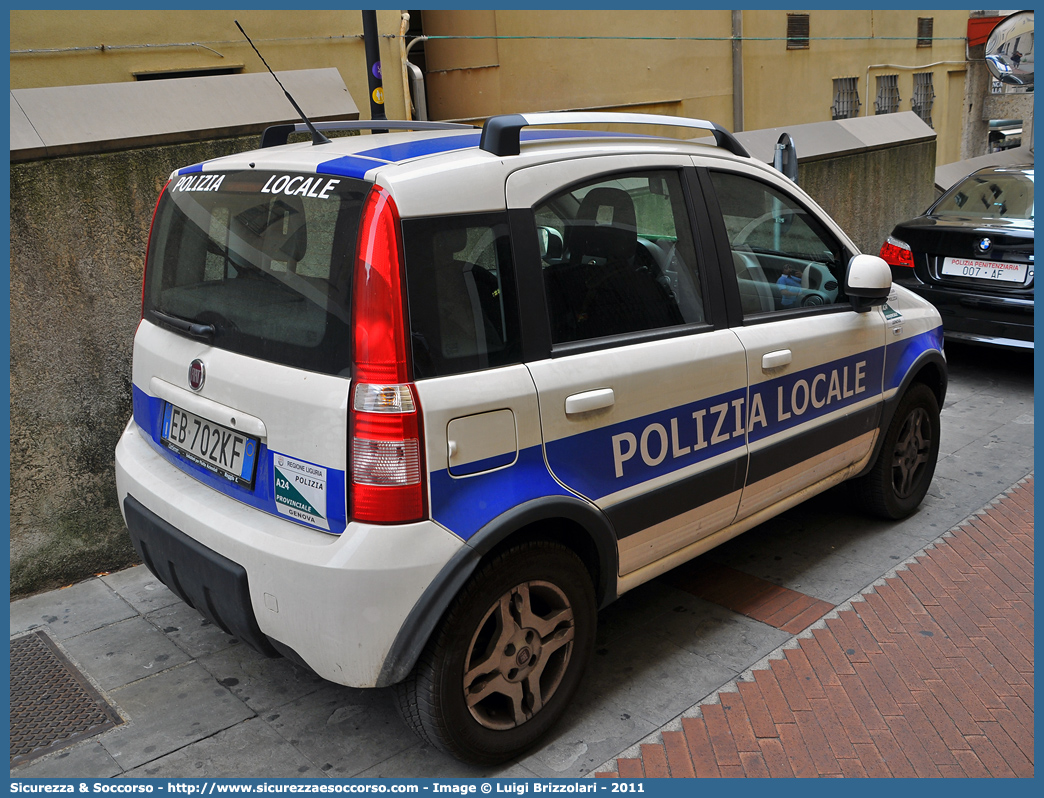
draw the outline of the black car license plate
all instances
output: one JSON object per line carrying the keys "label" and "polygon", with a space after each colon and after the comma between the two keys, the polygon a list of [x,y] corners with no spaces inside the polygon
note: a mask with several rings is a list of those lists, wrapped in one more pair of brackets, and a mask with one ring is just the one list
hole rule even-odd
{"label": "black car license plate", "polygon": [[257,439],[195,415],[170,403],[165,403],[161,439],[164,445],[186,459],[236,484],[252,488],[254,483],[259,443]]}
{"label": "black car license plate", "polygon": [[944,257],[941,271],[942,275],[964,277],[1020,284],[1024,283],[1026,279],[1028,268],[1027,264],[1022,264],[961,258]]}

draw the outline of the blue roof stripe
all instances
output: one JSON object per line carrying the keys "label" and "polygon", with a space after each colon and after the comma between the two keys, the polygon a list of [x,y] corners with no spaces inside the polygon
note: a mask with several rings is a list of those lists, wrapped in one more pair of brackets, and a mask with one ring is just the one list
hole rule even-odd
{"label": "blue roof stripe", "polygon": [[329,174],[362,179],[368,171],[380,166],[386,165],[388,161],[357,155],[348,155],[318,164],[315,171],[319,174]]}
{"label": "blue roof stripe", "polygon": [[177,175],[182,175],[200,172],[202,172],[203,167],[203,163],[199,163],[194,165],[182,168],[177,171]]}
{"label": "blue roof stripe", "polygon": [[453,151],[477,146],[480,140],[480,134],[476,132],[457,136],[449,136],[420,139],[376,148],[358,153],[362,157],[378,158],[385,161],[397,163],[419,157]]}
{"label": "blue roof stripe", "polygon": [[[461,135],[419,139],[375,148],[321,163],[316,168],[317,173],[338,175],[362,179],[370,169],[390,163],[400,163],[417,158],[477,147],[480,141],[480,132]],[[608,132],[573,130],[523,130],[520,137],[522,141],[550,140],[573,138],[608,137],[633,137],[626,134]]]}

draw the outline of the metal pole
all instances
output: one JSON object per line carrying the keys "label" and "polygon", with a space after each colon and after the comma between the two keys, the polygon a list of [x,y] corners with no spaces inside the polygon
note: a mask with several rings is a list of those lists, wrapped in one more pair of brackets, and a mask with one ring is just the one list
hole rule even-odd
{"label": "metal pole", "polygon": [[370,115],[371,120],[387,120],[384,103],[384,95],[377,23],[376,10],[361,10],[362,17],[368,80]]}
{"label": "metal pole", "polygon": [[733,132],[740,132],[744,130],[744,102],[743,83],[742,18],[743,12],[739,10],[732,10],[732,71],[733,93]]}

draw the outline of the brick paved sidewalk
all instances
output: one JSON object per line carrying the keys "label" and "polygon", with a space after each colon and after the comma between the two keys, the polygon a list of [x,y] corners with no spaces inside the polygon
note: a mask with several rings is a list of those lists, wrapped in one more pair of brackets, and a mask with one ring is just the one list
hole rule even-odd
{"label": "brick paved sidewalk", "polygon": [[935,542],[934,546],[800,635],[775,659],[742,675],[734,687],[685,713],[679,730],[662,732],[662,743],[640,744],[637,756],[617,759],[617,772],[598,772],[597,777],[1033,777],[1033,762],[1033,479],[1032,475]]}

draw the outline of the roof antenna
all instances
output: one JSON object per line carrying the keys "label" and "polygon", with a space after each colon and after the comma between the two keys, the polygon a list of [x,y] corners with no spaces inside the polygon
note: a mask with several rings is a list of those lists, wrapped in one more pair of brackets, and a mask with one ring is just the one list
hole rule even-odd
{"label": "roof antenna", "polygon": [[262,61],[265,66],[276,81],[293,107],[311,132],[313,145],[325,144],[330,143],[329,139],[317,130],[313,124],[306,116],[297,103],[279,80],[275,73],[267,63],[252,41],[238,21],[234,20],[237,27]]}

